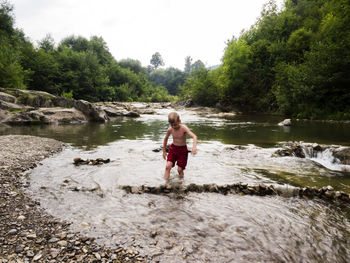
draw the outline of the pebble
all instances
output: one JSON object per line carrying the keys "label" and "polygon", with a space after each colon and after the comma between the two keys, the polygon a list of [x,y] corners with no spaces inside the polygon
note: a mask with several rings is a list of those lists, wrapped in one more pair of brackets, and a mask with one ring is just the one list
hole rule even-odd
{"label": "pebble", "polygon": [[54,243],[60,240],[61,239],[56,238],[52,238],[47,242],[52,243]]}
{"label": "pebble", "polygon": [[31,258],[34,257],[34,252],[32,250],[28,250],[26,254],[26,256]]}
{"label": "pebble", "polygon": [[101,257],[99,253],[96,253],[94,254],[97,260],[101,260]]}
{"label": "pebble", "polygon": [[18,245],[17,247],[16,245],[15,251],[16,253],[20,253],[24,251],[24,246],[22,245]]}
{"label": "pebble", "polygon": [[56,258],[57,256],[60,252],[60,250],[55,248],[51,248],[50,250],[50,254],[52,258]]}
{"label": "pebble", "polygon": [[17,234],[17,230],[15,229],[11,229],[8,233],[8,235],[13,235]]}
{"label": "pebble", "polygon": [[66,247],[68,243],[67,241],[63,240],[59,241],[58,240],[57,244],[63,247]]}
{"label": "pebble", "polygon": [[33,240],[31,239],[36,239],[37,238],[36,234],[29,234],[28,233],[27,238]]}
{"label": "pebble", "polygon": [[33,261],[36,261],[42,258],[42,254],[40,253],[36,255],[35,255],[33,259]]}

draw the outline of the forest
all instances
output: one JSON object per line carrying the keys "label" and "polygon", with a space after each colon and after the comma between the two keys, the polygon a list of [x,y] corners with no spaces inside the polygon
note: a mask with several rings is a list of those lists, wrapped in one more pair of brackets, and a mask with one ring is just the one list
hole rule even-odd
{"label": "forest", "polygon": [[350,119],[350,4],[348,0],[285,0],[283,8],[278,10],[275,0],[271,0],[265,4],[260,16],[249,30],[242,31],[239,37],[233,36],[227,43],[220,64],[216,67],[207,67],[199,60],[194,62],[190,56],[184,58],[184,70],[171,67],[165,68],[161,55],[157,51],[150,59],[150,65],[145,67],[136,59],[129,58],[117,61],[109,51],[107,44],[101,36],[92,36],[88,39],[81,36],[68,36],[56,44],[49,34],[35,45],[29,40],[21,29],[15,28],[14,8],[8,1],[0,1],[0,87],[46,91],[53,94],[76,99],[82,99],[93,102],[100,101],[148,101],[155,102],[191,99],[198,105],[219,107],[224,110],[235,110],[243,112],[258,112],[279,114],[299,118],[322,119]]}

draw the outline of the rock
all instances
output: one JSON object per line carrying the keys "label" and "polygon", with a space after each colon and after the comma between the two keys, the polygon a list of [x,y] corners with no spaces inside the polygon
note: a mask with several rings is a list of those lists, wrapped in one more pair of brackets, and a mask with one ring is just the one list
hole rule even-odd
{"label": "rock", "polygon": [[286,119],[281,122],[277,124],[280,126],[291,126],[292,122],[291,123],[291,119]]}
{"label": "rock", "polygon": [[109,117],[116,117],[127,116],[125,115],[129,112],[124,109],[117,108],[111,107],[101,107],[102,111],[103,109]]}
{"label": "rock", "polygon": [[22,245],[18,245],[17,247],[16,245],[15,251],[16,253],[20,253],[24,251],[24,246]]}
{"label": "rock", "polygon": [[36,261],[42,258],[42,254],[40,253],[36,255],[35,255],[33,259],[33,261]]}
{"label": "rock", "polygon": [[66,247],[68,243],[67,241],[63,240],[59,241],[58,240],[57,244],[62,247]]}
{"label": "rock", "polygon": [[9,94],[8,93],[0,92],[0,100],[11,103],[15,103],[16,101],[16,97]]}
{"label": "rock", "polygon": [[342,164],[349,165],[350,163],[350,147],[340,147],[333,150],[333,156],[339,160]]}
{"label": "rock", "polygon": [[322,147],[318,144],[316,143],[315,142],[312,146],[313,151],[318,152],[323,151]]}
{"label": "rock", "polygon": [[158,234],[158,232],[156,231],[152,231],[150,234],[151,239],[152,238],[155,238]]}
{"label": "rock", "polygon": [[22,106],[14,103],[3,101],[0,100],[0,109],[6,110],[9,111],[23,111],[26,109]]}
{"label": "rock", "polygon": [[135,186],[132,186],[131,189],[131,193],[136,194],[136,193],[140,193],[140,191],[139,187]]}
{"label": "rock", "polygon": [[19,220],[24,220],[26,217],[22,215],[21,215],[16,218]]}
{"label": "rock", "polygon": [[28,250],[26,253],[26,256],[30,258],[33,258],[34,256],[34,252],[32,250]]}
{"label": "rock", "polygon": [[77,165],[85,164],[94,165],[98,165],[106,163],[109,163],[110,161],[109,157],[108,159],[98,158],[94,160],[88,160],[90,159],[84,160],[79,157],[77,157],[73,159],[74,164]]}
{"label": "rock", "polygon": [[185,101],[184,106],[186,107],[190,107],[194,105],[192,104],[194,104],[192,99],[189,99]]}
{"label": "rock", "polygon": [[29,234],[25,237],[28,237],[26,238],[32,240],[37,238],[36,234]]}
{"label": "rock", "polygon": [[87,119],[85,115],[80,111],[74,108],[64,108],[57,107],[53,108],[41,108],[37,110],[29,112],[32,113],[37,114],[41,116],[40,121],[43,123],[51,124],[52,123],[82,123],[87,122]]}
{"label": "rock", "polygon": [[8,123],[26,123],[30,124],[33,123],[40,123],[44,117],[45,116],[37,111],[31,111],[29,112],[20,112],[15,114],[11,114],[6,117],[3,121],[3,122]]}
{"label": "rock", "polygon": [[144,110],[139,110],[140,112],[140,114],[146,114],[151,115],[156,114],[156,111],[152,109],[142,109]]}
{"label": "rock", "polygon": [[50,254],[52,258],[56,258],[60,252],[60,250],[55,248],[51,248],[50,250]]}
{"label": "rock", "polygon": [[54,238],[49,239],[48,242],[50,243],[54,243],[59,241],[60,239],[54,237]]}
{"label": "rock", "polygon": [[82,100],[76,100],[78,101],[74,101],[74,107],[80,111],[86,116],[88,116],[89,120],[99,122],[105,122],[109,120],[108,116],[107,116],[106,112],[94,106],[90,103],[86,101]]}
{"label": "rock", "polygon": [[17,229],[11,229],[8,233],[8,235],[16,235],[17,233]]}

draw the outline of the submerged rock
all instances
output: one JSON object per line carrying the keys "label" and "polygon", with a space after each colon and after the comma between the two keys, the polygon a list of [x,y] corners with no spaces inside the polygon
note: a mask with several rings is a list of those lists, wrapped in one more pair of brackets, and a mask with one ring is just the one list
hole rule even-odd
{"label": "submerged rock", "polygon": [[312,198],[317,197],[328,200],[338,200],[350,203],[350,195],[343,192],[337,191],[336,192],[332,186],[326,186],[319,189],[315,187],[293,188],[280,187],[276,188],[272,185],[268,186],[262,184],[251,186],[247,184],[241,183],[222,185],[210,184],[198,185],[192,183],[188,185],[176,184],[173,185],[169,184],[157,186],[147,186],[143,185],[139,186],[127,186],[129,185],[120,186],[120,189],[132,194],[140,194],[145,193],[165,195],[172,193],[182,196],[182,195],[190,192],[201,193],[205,192],[223,194],[223,195],[232,194],[259,195],[259,196],[276,195],[287,197],[295,197]]}
{"label": "submerged rock", "polygon": [[93,165],[98,165],[106,163],[109,163],[110,161],[109,157],[108,159],[99,158],[95,159],[90,159],[92,160],[88,159],[86,160],[79,158],[81,157],[77,157],[73,159],[74,166],[75,165],[80,165],[84,164]]}

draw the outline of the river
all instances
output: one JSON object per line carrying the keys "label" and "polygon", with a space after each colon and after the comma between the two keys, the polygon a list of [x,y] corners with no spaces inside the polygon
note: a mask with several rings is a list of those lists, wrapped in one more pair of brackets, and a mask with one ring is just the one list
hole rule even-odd
{"label": "river", "polygon": [[[181,198],[174,193],[167,196],[147,194],[134,195],[126,193],[118,187],[124,185],[136,186],[141,185],[157,186],[164,183],[163,175],[165,164],[160,152],[152,151],[160,148],[167,126],[167,114],[173,109],[158,109],[155,115],[141,115],[140,119],[120,118],[105,124],[18,126],[0,129],[0,134],[27,134],[54,138],[70,144],[64,151],[43,161],[41,165],[30,172],[28,194],[38,200],[47,211],[55,216],[72,222],[72,229],[94,237],[102,244],[129,248],[149,257],[150,261],[173,262],[350,262],[350,206],[344,203],[276,196],[264,196],[221,195],[214,193],[190,193]],[[289,188],[306,185],[319,187],[331,185],[336,189],[350,193],[350,174],[347,166],[342,166],[326,155],[303,158],[274,156],[283,141],[301,141],[326,145],[350,146],[350,124],[298,121],[290,127],[281,127],[276,124],[284,119],[277,116],[253,115],[229,116],[223,118],[209,112],[190,110],[180,110],[181,120],[199,137],[198,154],[189,158],[184,181],[180,181],[174,168],[171,174],[172,183],[201,184],[215,183],[219,185],[241,182],[253,185],[261,183]],[[73,160],[76,156],[84,159],[109,158],[112,162],[98,166],[73,166]],[[189,140],[190,148],[193,141]]]}

